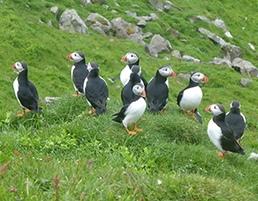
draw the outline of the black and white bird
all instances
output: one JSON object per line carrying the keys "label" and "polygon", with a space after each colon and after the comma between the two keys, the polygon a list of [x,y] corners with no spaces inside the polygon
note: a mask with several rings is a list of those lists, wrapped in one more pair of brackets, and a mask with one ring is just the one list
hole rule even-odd
{"label": "black and white bird", "polygon": [[22,116],[27,112],[34,111],[40,113],[42,113],[42,108],[38,106],[39,95],[38,97],[38,92],[35,86],[28,78],[28,70],[27,63],[23,61],[21,61],[13,64],[12,69],[17,70],[19,74],[17,78],[14,80],[13,85],[14,91],[17,99],[23,110],[22,113],[17,114],[17,116]]}
{"label": "black and white bird", "polygon": [[[202,118],[198,111],[197,112],[197,108],[200,104],[202,100],[203,95],[202,91],[200,87],[200,83],[204,83],[209,81],[208,78],[203,73],[199,72],[193,72],[190,77],[189,85],[181,91],[179,93],[177,97],[177,103],[183,111],[185,115],[186,116],[192,118],[193,118],[202,124]],[[191,114],[192,115],[188,116],[187,111],[191,110]]]}
{"label": "black and white bird", "polygon": [[106,106],[109,93],[108,90],[108,86],[105,80],[100,76],[99,75],[99,65],[95,62],[89,62],[87,66],[89,73],[84,82],[84,93],[87,101],[90,107],[90,111],[87,113],[91,114],[96,112],[99,114],[104,114],[106,111]]}
{"label": "black and white bird", "polygon": [[[131,69],[133,65],[137,65],[139,66],[140,61],[138,55],[136,53],[132,52],[129,52],[121,58],[121,61],[126,62],[127,64],[120,73],[120,80],[124,87],[128,80],[129,82],[131,71]],[[141,73],[140,74],[141,79],[144,83],[145,87],[146,90],[147,86],[147,82],[145,78],[143,77]]]}
{"label": "black and white bird", "polygon": [[232,130],[229,125],[225,122],[225,116],[226,116],[224,107],[220,104],[213,104],[211,105],[206,107],[206,111],[213,114],[213,116],[209,122],[208,124],[207,131],[209,137],[212,142],[220,151],[221,152],[218,152],[219,156],[224,157],[227,153],[228,152],[239,153],[237,154],[245,155],[245,153],[243,149],[240,145],[235,138]]}
{"label": "black and white bird", "polygon": [[[129,80],[122,89],[121,92],[121,98],[123,105],[130,104],[134,96],[134,94],[132,90],[133,86],[138,83],[142,83],[144,86],[144,84],[140,77],[141,69],[141,67],[137,65],[133,65],[131,69],[130,79]],[[145,87],[144,89],[144,96],[146,96]]]}
{"label": "black and white bird", "polygon": [[168,77],[172,77],[175,78],[176,74],[170,66],[162,66],[157,70],[156,74],[149,82],[147,88],[147,92],[148,90],[147,96],[148,108],[151,113],[159,112],[160,111],[164,111],[166,107],[168,102],[169,92],[169,88]]}
{"label": "black and white bird", "polygon": [[230,105],[230,112],[227,113],[225,118],[225,122],[230,126],[232,130],[236,140],[239,142],[242,137],[243,136],[246,125],[246,120],[245,116],[241,113],[240,108],[241,106],[239,101],[237,100],[233,100]]}
{"label": "black and white bird", "polygon": [[[137,131],[144,131],[141,129],[137,128],[136,123],[142,116],[145,111],[146,107],[146,104],[144,96],[143,98],[144,91],[144,87],[141,83],[137,83],[139,84],[134,85],[132,89],[134,96],[131,102],[131,103],[128,104],[123,106],[119,112],[113,115],[114,116],[116,116],[111,120],[113,120],[119,123],[122,123],[126,129],[128,133],[133,135],[136,134]],[[131,124],[135,125],[134,126],[133,130],[129,130],[128,127]]]}
{"label": "black and white bird", "polygon": [[83,86],[86,76],[87,78],[88,73],[85,56],[84,55],[82,52],[78,51],[76,52],[74,52],[68,55],[67,58],[69,60],[74,61],[74,63],[71,69],[71,76],[74,88],[76,93],[72,95],[74,96],[78,96],[80,92],[81,93],[83,94]]}

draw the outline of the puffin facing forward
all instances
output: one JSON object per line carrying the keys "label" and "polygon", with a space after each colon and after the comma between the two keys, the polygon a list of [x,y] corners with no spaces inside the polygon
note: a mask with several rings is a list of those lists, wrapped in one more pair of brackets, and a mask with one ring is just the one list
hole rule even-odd
{"label": "puffin facing forward", "polygon": [[17,116],[22,116],[27,112],[34,111],[40,113],[42,113],[42,108],[38,106],[38,102],[39,98],[37,90],[35,86],[28,78],[28,70],[27,63],[23,61],[21,61],[13,64],[12,68],[18,71],[19,73],[18,77],[14,80],[13,85],[14,91],[17,99],[23,110],[22,113],[17,114]]}
{"label": "puffin facing forward", "polygon": [[246,124],[246,119],[244,115],[240,112],[240,102],[237,100],[233,100],[230,105],[230,112],[227,113],[225,118],[225,122],[230,126],[232,130],[236,140],[239,142],[242,137],[243,136]]}
{"label": "puffin facing forward", "polygon": [[[139,65],[140,60],[137,54],[133,52],[129,52],[121,58],[121,59],[122,62],[126,62],[127,64],[120,73],[120,80],[123,85],[124,87],[128,81],[129,81],[131,72],[131,69],[133,65]],[[144,82],[145,88],[146,90],[147,86],[147,82],[144,77],[143,77],[140,72],[140,77],[143,82]]]}
{"label": "puffin facing forward", "polygon": [[224,157],[227,153],[228,152],[239,153],[237,154],[245,155],[245,153],[243,149],[236,140],[232,131],[230,127],[225,121],[225,111],[224,107],[220,104],[213,104],[211,105],[206,107],[206,111],[213,114],[214,115],[209,122],[207,129],[207,132],[209,137],[212,142],[221,152],[217,152],[219,156]]}
{"label": "puffin facing forward", "polygon": [[170,66],[162,66],[157,70],[156,74],[149,82],[147,88],[147,92],[148,90],[147,96],[148,108],[151,113],[153,113],[161,111],[165,109],[168,101],[169,93],[169,88],[168,77],[172,77],[174,78],[176,77],[176,73],[174,72]]}
{"label": "puffin facing forward", "polygon": [[83,93],[83,87],[84,81],[88,74],[87,65],[86,67],[85,61],[86,63],[85,57],[83,53],[78,51],[79,52],[74,52],[68,55],[67,58],[69,60],[74,61],[74,63],[71,69],[71,76],[74,88],[76,93],[72,95],[74,96],[78,96],[80,94],[78,93]]}
{"label": "puffin facing forward", "polygon": [[[113,120],[119,123],[122,123],[126,129],[128,133],[132,135],[136,134],[136,131],[144,131],[141,129],[137,128],[136,123],[142,116],[146,108],[146,103],[144,97],[142,96],[144,93],[144,88],[143,84],[139,83],[135,85],[134,85],[132,89],[134,95],[132,99],[131,103],[128,104],[123,106],[121,110],[117,113],[112,116],[117,116],[112,119]],[[128,127],[129,124],[134,124],[134,128],[133,130],[129,130]]]}
{"label": "puffin facing forward", "polygon": [[84,93],[87,101],[90,107],[90,111],[87,113],[91,114],[96,112],[99,114],[104,114],[106,111],[106,102],[108,98],[108,87],[106,81],[100,76],[99,75],[99,67],[97,63],[95,62],[89,62],[87,66],[89,73],[87,77],[84,82]]}
{"label": "puffin facing forward", "polygon": [[188,116],[186,111],[190,110],[191,112],[190,118],[193,118],[202,124],[202,118],[198,111],[197,112],[197,108],[201,102],[203,95],[202,91],[200,87],[200,83],[204,83],[209,81],[207,77],[203,74],[199,72],[195,72],[191,74],[189,84],[186,88],[179,92],[178,96],[177,97],[177,103],[183,111],[185,115],[185,116],[189,117]]}

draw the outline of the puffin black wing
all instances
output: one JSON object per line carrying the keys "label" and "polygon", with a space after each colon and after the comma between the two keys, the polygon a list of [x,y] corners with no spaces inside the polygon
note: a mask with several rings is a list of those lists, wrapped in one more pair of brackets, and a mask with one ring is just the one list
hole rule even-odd
{"label": "puffin black wing", "polygon": [[244,132],[246,123],[245,122],[245,121],[241,115],[237,115],[233,113],[229,113],[229,114],[225,116],[227,117],[225,119],[226,123],[230,126],[233,132],[235,137],[237,140],[241,138]]}
{"label": "puffin black wing", "polygon": [[123,123],[122,122],[125,117],[125,113],[127,108],[128,108],[129,104],[128,104],[124,106],[123,106],[119,112],[112,115],[113,116],[117,116],[113,118],[111,119],[119,123]]}
{"label": "puffin black wing", "polygon": [[88,81],[85,93],[87,99],[96,110],[98,114],[102,114],[106,112],[106,103],[108,96],[108,89],[106,84],[105,81],[100,78],[99,79],[97,83],[99,84],[95,84],[94,82]]}
{"label": "puffin black wing", "polygon": [[180,107],[180,102],[183,96],[184,90],[180,91],[177,97],[177,103]]}

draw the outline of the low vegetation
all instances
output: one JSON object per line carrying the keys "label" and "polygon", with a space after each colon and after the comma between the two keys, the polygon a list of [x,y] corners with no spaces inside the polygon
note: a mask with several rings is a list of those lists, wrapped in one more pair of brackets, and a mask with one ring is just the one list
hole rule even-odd
{"label": "low vegetation", "polygon": [[[136,200],[166,201],[171,200],[257,200],[258,194],[257,176],[258,172],[257,161],[248,159],[251,152],[258,153],[257,121],[258,117],[257,98],[258,82],[256,78],[244,88],[240,84],[240,78],[249,78],[227,67],[181,62],[172,57],[170,53],[161,53],[157,59],[149,56],[142,46],[131,41],[108,36],[104,37],[90,29],[88,36],[58,31],[58,22],[49,11],[50,7],[56,5],[60,8],[58,18],[66,8],[75,8],[83,20],[92,12],[98,12],[109,20],[119,16],[129,21],[135,21],[123,12],[129,10],[140,15],[148,15],[152,12],[159,13],[160,17],[157,21],[149,22],[144,30],[159,33],[170,41],[174,49],[178,49],[183,54],[191,55],[205,62],[221,56],[220,47],[214,44],[208,39],[200,39],[201,34],[196,31],[198,27],[203,26],[224,38],[222,31],[216,27],[203,22],[191,23],[189,19],[194,15],[204,15],[212,19],[219,18],[223,19],[234,38],[225,40],[241,47],[244,53],[244,58],[258,67],[257,54],[247,47],[249,42],[257,47],[256,2],[244,0],[230,3],[225,1],[176,1],[172,2],[182,8],[182,12],[173,9],[166,13],[156,12],[147,1],[119,1],[120,7],[116,6],[114,1],[108,1],[109,10],[104,9],[100,4],[93,4],[86,7],[81,6],[81,1],[64,0],[61,4],[54,1],[5,1],[1,3],[0,56],[1,71],[0,124],[0,190],[1,200]],[[170,90],[168,113],[152,115],[147,110],[136,126],[145,130],[133,136],[129,135],[122,125],[111,120],[113,114],[119,111],[122,105],[120,95],[122,85],[117,78],[114,84],[108,81],[109,77],[116,78],[125,64],[120,61],[121,57],[129,51],[135,51],[140,57],[143,74],[148,81],[161,65],[171,65],[176,74],[200,71],[209,77],[209,82],[202,86],[204,97],[199,109],[204,121],[202,125],[185,117],[176,104],[176,96],[189,82],[178,78],[169,80]],[[213,103],[222,103],[228,112],[230,102],[234,99],[241,100],[241,109],[247,119],[247,127],[242,141],[246,156],[230,154],[223,159],[217,156],[215,147],[208,138],[206,130],[208,122],[212,116],[203,109]],[[84,96],[72,97],[73,89],[70,76],[71,61],[66,60],[66,55],[77,50],[84,52],[88,61],[98,61],[101,76],[108,82],[110,94],[106,115],[92,116],[84,113],[90,109]],[[37,87],[42,100],[40,104],[44,109],[43,115],[28,113],[19,119],[15,116],[21,109],[13,93],[12,83],[16,76],[11,67],[14,62],[22,60],[27,61],[29,70],[29,78]],[[181,38],[188,42],[183,43],[169,35],[165,30],[170,26],[178,30]],[[46,96],[61,97],[50,105],[43,103]],[[46,25],[47,20],[52,20],[53,27]],[[140,8],[131,8],[132,3],[138,4]],[[110,13],[111,9],[116,9],[118,14]],[[167,56],[171,60],[163,60]]]}

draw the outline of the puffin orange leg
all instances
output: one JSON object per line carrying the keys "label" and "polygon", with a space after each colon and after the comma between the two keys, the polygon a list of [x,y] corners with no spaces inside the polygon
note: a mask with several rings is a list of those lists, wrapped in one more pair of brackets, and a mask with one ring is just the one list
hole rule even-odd
{"label": "puffin orange leg", "polygon": [[191,110],[192,114],[191,112],[190,118],[193,118],[194,116],[194,110]]}
{"label": "puffin orange leg", "polygon": [[135,135],[137,133],[135,131],[131,131],[126,127],[127,132],[132,135]]}
{"label": "puffin orange leg", "polygon": [[144,129],[137,128],[136,123],[134,123],[134,131],[138,131],[142,132],[143,130]]}
{"label": "puffin orange leg", "polygon": [[72,94],[73,97],[75,97],[79,96],[79,94],[77,90],[75,94]]}
{"label": "puffin orange leg", "polygon": [[223,158],[227,155],[227,153],[217,152],[218,155]]}
{"label": "puffin orange leg", "polygon": [[16,117],[20,117],[24,115],[25,114],[25,110],[24,108],[22,112],[17,114]]}
{"label": "puffin orange leg", "polygon": [[87,113],[86,111],[86,114],[93,114],[97,111],[96,110],[92,108],[94,107],[90,107],[90,109]]}
{"label": "puffin orange leg", "polygon": [[25,113],[31,112],[31,110],[25,110]]}
{"label": "puffin orange leg", "polygon": [[188,117],[188,113],[187,115],[186,111],[183,111],[184,115],[187,117]]}

